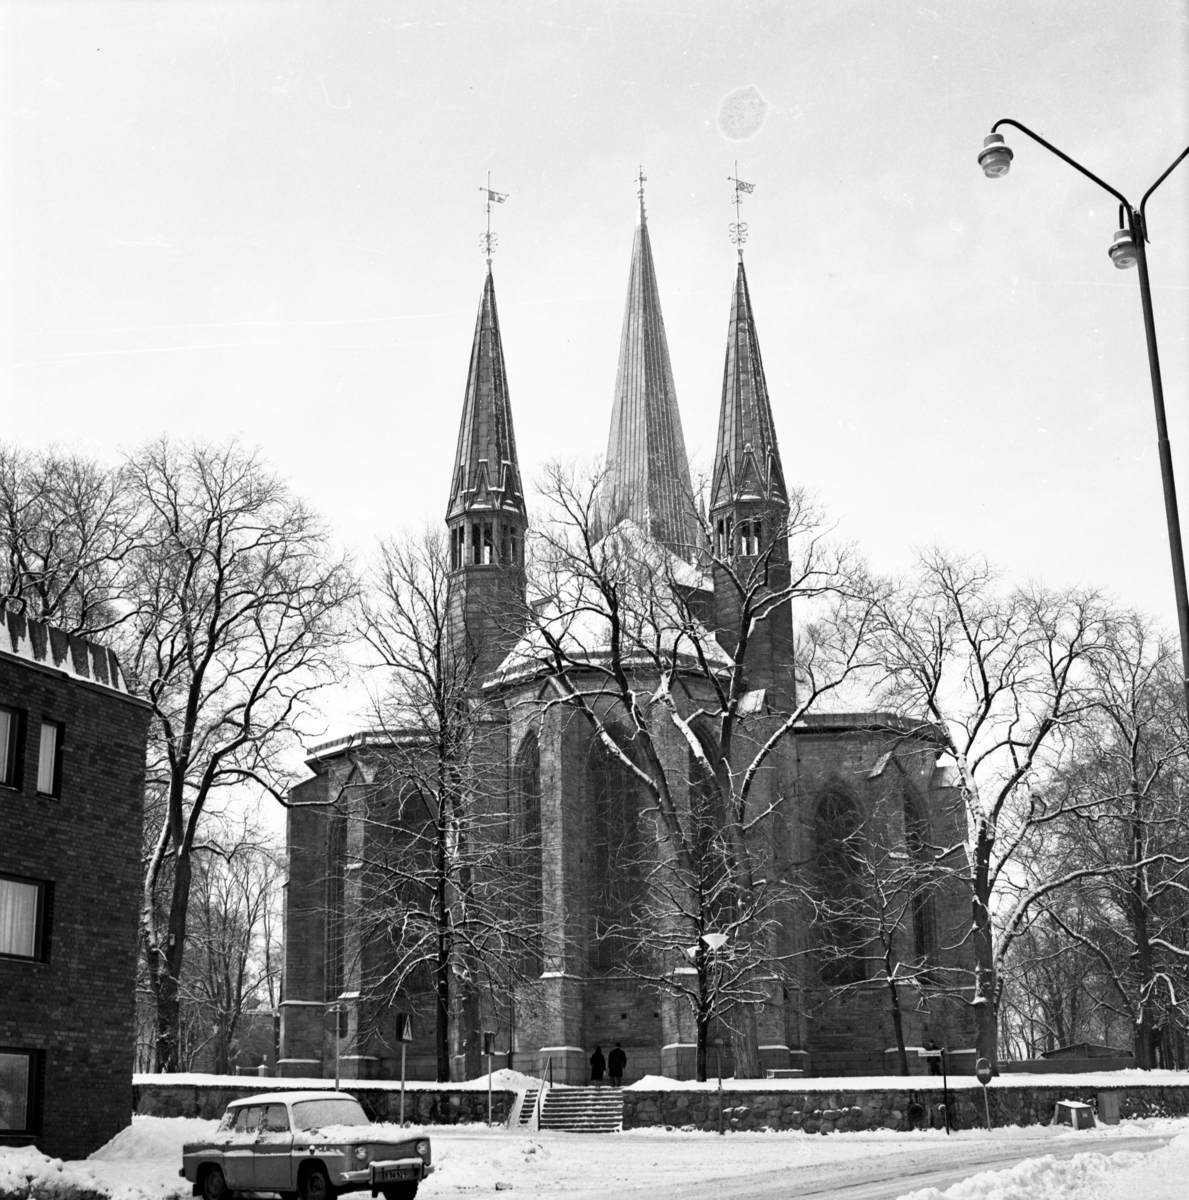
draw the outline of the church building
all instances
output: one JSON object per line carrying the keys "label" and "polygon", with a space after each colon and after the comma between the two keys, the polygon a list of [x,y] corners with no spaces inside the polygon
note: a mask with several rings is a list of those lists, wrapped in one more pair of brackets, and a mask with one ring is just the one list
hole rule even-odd
{"label": "church building", "polygon": [[[586,1082],[592,1050],[621,1044],[628,1056],[625,1083],[648,1074],[693,1078],[697,1035],[689,1006],[627,964],[616,906],[649,885],[622,860],[623,848],[653,826],[639,781],[607,747],[617,718],[610,703],[596,712],[544,700],[547,691],[522,614],[543,612],[550,599],[526,595],[525,547],[532,525],[521,477],[490,257],[475,330],[446,512],[453,634],[473,648],[475,696],[483,698],[485,785],[516,839],[525,943],[519,954],[517,981],[476,1000],[470,1025],[493,1031],[498,1065],[533,1073],[549,1068],[556,1082]],[[754,850],[765,878],[808,880],[800,901],[773,908],[767,926],[773,964],[753,1016],[761,1069],[821,1075],[896,1073],[898,1037],[912,1048],[933,1042],[973,1061],[967,900],[955,873],[942,873],[901,907],[886,937],[907,969],[893,1004],[874,962],[873,936],[852,917],[826,955],[813,888],[829,900],[863,887],[855,832],[876,826],[894,869],[929,857],[925,848],[962,845],[963,809],[926,728],[886,713],[809,710],[796,719],[757,772],[756,795],[765,813]],[[707,671],[729,668],[738,595],[726,563],[766,561],[773,590],[789,586],[786,528],[791,507],[741,248],[732,285],[715,461],[704,509],[695,503],[641,192],[596,532],[635,539],[664,567],[717,642]],[[388,977],[392,948],[364,934],[376,848],[394,834],[381,815],[387,791],[375,764],[417,751],[424,735],[415,728],[360,733],[309,749],[310,777],[290,793],[280,1071],[288,1076],[400,1077],[396,1011],[412,1014],[408,1077],[431,1079],[443,1069],[434,1047],[433,987],[424,976],[378,1008],[373,982]],[[753,746],[797,706],[793,619],[786,603],[754,627],[745,660]],[[460,1018],[453,1036],[453,1078],[479,1073],[478,1031]],[[733,1064],[736,1024],[724,1017],[710,1032],[728,1072]],[[688,747],[672,729],[656,745],[665,763],[692,763]],[[694,804],[694,763],[677,804]]]}

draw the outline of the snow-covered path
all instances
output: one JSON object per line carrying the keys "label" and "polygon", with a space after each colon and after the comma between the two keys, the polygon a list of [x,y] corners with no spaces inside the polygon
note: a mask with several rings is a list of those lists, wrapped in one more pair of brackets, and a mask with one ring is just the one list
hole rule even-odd
{"label": "snow-covered path", "polygon": [[1111,1129],[1077,1134],[1036,1127],[991,1133],[973,1131],[946,1137],[944,1133],[803,1135],[733,1133],[722,1139],[712,1134],[646,1130],[611,1136],[544,1132],[528,1136],[505,1135],[494,1145],[485,1134],[461,1129],[433,1130],[438,1173],[424,1188],[424,1200],[438,1197],[454,1199],[490,1189],[500,1181],[525,1200],[605,1200],[609,1196],[661,1200],[730,1200],[757,1197],[813,1197],[819,1200],[891,1200],[926,1187],[945,1188],[980,1171],[1000,1169],[1047,1154],[1068,1158],[1091,1150],[1104,1154],[1156,1150],[1166,1145],[1173,1134],[1172,1122],[1152,1122],[1151,1130],[1129,1126],[1126,1137]]}
{"label": "snow-covered path", "polygon": [[[733,1200],[737,1197],[865,1200],[1077,1200],[1182,1200],[1189,1173],[1189,1118],[1143,1120],[1084,1132],[1040,1127],[966,1131],[947,1138],[944,1132],[831,1134],[735,1132],[728,1135],[649,1129],[610,1135],[520,1132],[471,1126],[429,1127],[437,1171],[423,1186],[417,1200],[451,1200],[509,1190],[513,1200],[604,1200],[614,1196],[643,1200]],[[55,1165],[41,1157],[42,1170],[91,1182],[115,1200],[188,1200],[190,1187],[177,1177],[182,1143],[213,1129],[213,1121],[136,1117],[132,1125],[86,1162]],[[0,1150],[0,1193],[4,1193],[6,1168],[18,1184],[23,1151]],[[33,1195],[67,1194],[42,1188]]]}

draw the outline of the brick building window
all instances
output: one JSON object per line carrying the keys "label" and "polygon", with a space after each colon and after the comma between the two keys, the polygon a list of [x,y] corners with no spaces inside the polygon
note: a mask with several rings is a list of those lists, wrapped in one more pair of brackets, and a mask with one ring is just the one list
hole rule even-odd
{"label": "brick building window", "polygon": [[20,710],[8,707],[0,707],[0,785],[19,789],[21,785],[20,771],[22,755],[21,748],[23,741],[23,721],[24,715]]}
{"label": "brick building window", "polygon": [[0,1047],[0,1132],[7,1134],[36,1134],[40,1132],[41,1082],[44,1073],[42,1067],[43,1051]]}
{"label": "brick building window", "polygon": [[53,885],[49,882],[0,874],[0,956],[44,962],[48,957],[50,917],[51,913]]}
{"label": "brick building window", "polygon": [[64,728],[59,722],[43,721],[40,726],[37,785],[38,794],[55,797],[60,796],[63,734]]}

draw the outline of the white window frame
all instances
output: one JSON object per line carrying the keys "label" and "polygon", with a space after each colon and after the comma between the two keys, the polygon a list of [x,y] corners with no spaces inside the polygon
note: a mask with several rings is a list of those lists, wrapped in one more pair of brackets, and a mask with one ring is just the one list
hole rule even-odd
{"label": "white window frame", "polygon": [[[7,875],[0,875],[0,887],[9,884],[12,890],[0,898],[0,940],[0,958],[10,958],[38,962],[42,957],[42,951],[46,885],[43,881]],[[20,897],[24,888],[33,895]],[[23,934],[19,927],[28,922]]]}
{"label": "white window frame", "polygon": [[9,706],[0,706],[0,786],[15,787],[17,774],[16,769],[16,757],[19,723],[19,713]]}
{"label": "white window frame", "polygon": [[[0,1083],[6,1085],[12,1081],[9,1077],[9,1072],[17,1067],[19,1061],[23,1059],[25,1064],[24,1077],[24,1110],[20,1125],[4,1129],[6,1134],[32,1134],[37,1132],[33,1127],[36,1120],[34,1109],[35,1090],[37,1086],[37,1055],[35,1051],[16,1048],[0,1047]],[[6,1086],[2,1089],[6,1095],[11,1096],[11,1090]],[[4,1115],[16,1116],[15,1105],[13,1113]]]}
{"label": "white window frame", "polygon": [[57,797],[60,789],[60,766],[62,743],[62,726],[56,722],[43,720],[40,725],[38,761],[37,790],[38,795]]}

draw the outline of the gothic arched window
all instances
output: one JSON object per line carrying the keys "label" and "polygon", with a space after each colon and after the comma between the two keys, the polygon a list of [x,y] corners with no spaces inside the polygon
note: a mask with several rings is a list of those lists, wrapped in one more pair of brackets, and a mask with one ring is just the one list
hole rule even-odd
{"label": "gothic arched window", "polygon": [[344,878],[347,818],[337,811],[330,813],[327,819],[326,860],[326,958],[325,984],[327,1001],[335,1001],[343,990],[345,973],[345,897]]}
{"label": "gothic arched window", "polygon": [[526,975],[539,974],[543,967],[543,917],[542,851],[540,759],[537,736],[531,731],[526,737],[516,758],[514,774],[514,811],[511,831],[513,856],[514,885],[525,930],[524,952],[521,956],[521,969]]}
{"label": "gothic arched window", "polygon": [[632,770],[618,755],[610,752],[596,735],[591,741],[586,763],[587,795],[591,809],[591,835],[588,859],[591,913],[593,924],[591,961],[596,969],[609,970],[621,965],[629,954],[632,940],[628,932],[641,891],[642,871],[639,830],[639,781]]}
{"label": "gothic arched window", "polygon": [[823,983],[836,986],[859,982],[867,976],[862,955],[867,939],[864,917],[865,888],[864,883],[862,817],[857,804],[844,790],[832,788],[818,804],[814,825],[816,880],[821,905],[819,922],[822,954],[820,973]]}
{"label": "gothic arched window", "polygon": [[904,821],[906,850],[911,868],[910,877],[910,907],[912,923],[912,943],[914,956],[923,963],[933,962],[936,951],[935,924],[931,893],[933,883],[929,871],[931,860],[928,848],[929,836],[928,825],[913,797],[906,793],[904,799]]}

